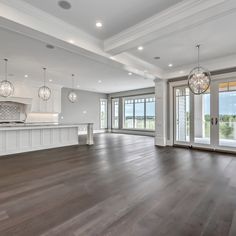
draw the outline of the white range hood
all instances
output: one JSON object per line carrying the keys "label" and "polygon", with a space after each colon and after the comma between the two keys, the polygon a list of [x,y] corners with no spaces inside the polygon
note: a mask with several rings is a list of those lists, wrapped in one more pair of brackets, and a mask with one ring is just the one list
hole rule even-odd
{"label": "white range hood", "polygon": [[13,102],[22,104],[27,105],[31,105],[32,103],[32,98],[15,97],[11,97],[3,98],[5,97],[0,97],[0,102]]}
{"label": "white range hood", "polygon": [[0,97],[0,122],[23,122],[26,120],[27,116],[27,115],[31,110],[32,99],[30,98],[15,97],[11,97],[3,98],[5,97]]}

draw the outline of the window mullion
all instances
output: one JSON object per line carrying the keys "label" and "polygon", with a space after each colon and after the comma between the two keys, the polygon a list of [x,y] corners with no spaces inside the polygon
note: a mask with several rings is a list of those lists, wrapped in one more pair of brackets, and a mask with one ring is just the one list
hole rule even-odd
{"label": "window mullion", "polygon": [[146,129],[146,97],[144,100],[144,129]]}
{"label": "window mullion", "polygon": [[133,101],[133,128],[135,128],[135,98]]}

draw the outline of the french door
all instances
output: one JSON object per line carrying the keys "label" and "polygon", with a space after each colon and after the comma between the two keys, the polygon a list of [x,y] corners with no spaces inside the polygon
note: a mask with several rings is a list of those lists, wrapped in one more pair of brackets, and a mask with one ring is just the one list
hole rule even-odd
{"label": "french door", "polygon": [[201,95],[195,95],[191,93],[187,85],[178,86],[174,88],[174,144],[183,145],[218,150],[225,150],[236,151],[236,79],[232,78],[226,79],[214,80],[207,92]]}

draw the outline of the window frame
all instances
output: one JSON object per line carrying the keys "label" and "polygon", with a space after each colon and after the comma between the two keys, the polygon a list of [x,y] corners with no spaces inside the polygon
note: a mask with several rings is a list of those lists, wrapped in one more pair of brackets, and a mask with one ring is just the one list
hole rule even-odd
{"label": "window frame", "polygon": [[[107,129],[108,127],[108,99],[104,98],[100,98],[99,105],[99,128],[102,129]],[[105,102],[105,110],[106,108],[105,115],[105,123],[104,121],[105,127],[102,127],[102,114],[101,116],[102,108],[102,102]]]}
{"label": "window frame", "polygon": [[[119,129],[120,127],[120,99],[118,98],[111,98],[111,128],[114,129]],[[115,119],[116,115],[115,117],[115,104],[116,106],[115,102],[119,103],[118,104],[118,122],[117,127],[114,127]]]}
{"label": "window frame", "polygon": [[[154,129],[148,129],[146,128],[147,124],[147,113],[146,106],[147,104],[146,99],[151,98],[153,98],[155,103],[155,100],[156,102],[155,96],[154,92],[153,94],[139,95],[130,96],[122,97],[122,106],[123,104],[122,114],[123,120],[122,125],[122,129],[125,130],[145,131],[155,132],[155,126]],[[144,99],[144,128],[135,128],[135,100],[137,100],[138,99]],[[125,101],[131,99],[129,100],[133,100],[133,128],[126,128],[125,125]],[[155,104],[154,104],[154,109],[156,110],[156,104]],[[155,113],[155,117],[156,119],[156,115]]]}

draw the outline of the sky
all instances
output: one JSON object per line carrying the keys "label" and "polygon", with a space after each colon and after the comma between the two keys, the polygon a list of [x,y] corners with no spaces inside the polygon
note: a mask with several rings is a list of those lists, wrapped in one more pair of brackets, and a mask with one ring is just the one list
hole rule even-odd
{"label": "sky", "polygon": [[[151,103],[146,103],[146,115],[149,116],[155,116],[155,102],[149,102]],[[139,103],[135,105],[135,112],[137,116],[144,116],[144,105],[143,103]],[[125,104],[125,115],[128,116],[133,116],[133,104]]]}
{"label": "sky", "polygon": [[[219,114],[222,115],[236,115],[236,91],[231,91],[233,92],[223,92],[219,93]],[[204,95],[205,99],[205,114],[210,114],[210,95],[208,94],[206,94]]]}

